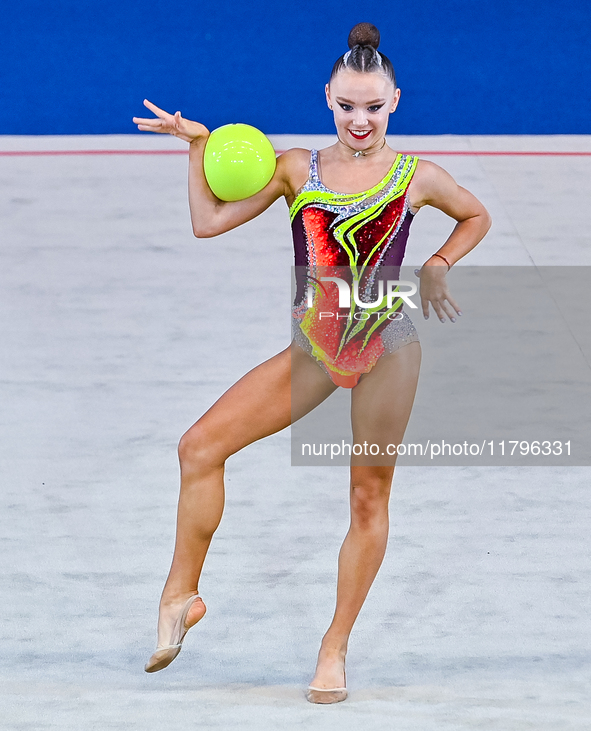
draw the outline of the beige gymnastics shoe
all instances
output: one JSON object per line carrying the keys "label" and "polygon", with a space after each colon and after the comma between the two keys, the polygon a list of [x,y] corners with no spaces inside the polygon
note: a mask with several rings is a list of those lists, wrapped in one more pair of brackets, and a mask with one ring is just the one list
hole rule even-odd
{"label": "beige gymnastics shoe", "polygon": [[[306,694],[307,700],[312,703],[323,704],[329,704],[344,701],[348,695],[347,687],[324,689],[315,687],[310,685],[307,689]],[[346,675],[344,670],[344,680],[346,686]]]}
{"label": "beige gymnastics shoe", "polygon": [[165,646],[158,645],[155,652],[150,658],[145,666],[145,671],[150,673],[158,671],[168,666],[177,656],[180,652],[184,638],[189,629],[185,624],[186,619],[190,609],[196,599],[202,598],[197,594],[190,597],[185,604],[175,623],[172,633],[170,644]]}

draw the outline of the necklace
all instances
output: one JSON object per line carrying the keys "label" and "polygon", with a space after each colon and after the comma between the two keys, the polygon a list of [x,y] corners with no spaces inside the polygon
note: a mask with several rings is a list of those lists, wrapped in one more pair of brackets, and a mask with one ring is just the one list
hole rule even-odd
{"label": "necklace", "polygon": [[[380,148],[372,152],[368,152],[361,150],[357,150],[352,153],[352,156],[356,157],[369,155],[374,154],[381,151],[387,142],[384,136],[383,142]],[[338,140],[344,145],[351,150],[355,149],[343,142],[340,138],[337,133]]]}

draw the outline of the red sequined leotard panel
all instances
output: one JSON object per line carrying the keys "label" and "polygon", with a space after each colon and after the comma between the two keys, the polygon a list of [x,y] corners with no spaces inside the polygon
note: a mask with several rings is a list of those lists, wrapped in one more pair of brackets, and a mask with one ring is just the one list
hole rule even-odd
{"label": "red sequined leotard panel", "polygon": [[[399,154],[384,179],[368,191],[354,194],[337,193],[325,187],[318,176],[318,150],[312,149],[310,157],[309,178],[296,195],[290,209],[296,271],[296,294],[292,310],[293,335],[296,343],[314,357],[336,385],[350,388],[356,385],[362,373],[369,372],[380,356],[419,339],[416,331],[399,298],[384,310],[385,298],[375,300],[376,278],[380,270],[398,271],[404,256],[410,225],[413,219],[407,196],[407,190],[418,163],[417,156]],[[364,293],[363,302],[381,302],[374,308],[356,306],[358,299],[354,296],[349,312],[338,314],[340,288],[323,284],[321,275],[336,274],[342,279],[346,273],[356,295]],[[333,315],[327,314],[327,307],[332,309]],[[314,285],[311,294],[310,281]]]}

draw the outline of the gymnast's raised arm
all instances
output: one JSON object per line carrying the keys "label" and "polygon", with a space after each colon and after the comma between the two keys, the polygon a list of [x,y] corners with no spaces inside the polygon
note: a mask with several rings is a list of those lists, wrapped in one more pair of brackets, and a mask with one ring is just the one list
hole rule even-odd
{"label": "gymnast's raised arm", "polygon": [[156,115],[156,119],[132,118],[140,130],[170,134],[190,143],[189,154],[189,202],[193,232],[197,238],[209,238],[230,230],[256,217],[282,196],[288,196],[290,188],[287,169],[290,158],[289,151],[279,156],[273,177],[263,189],[254,195],[242,200],[226,202],[219,199],[211,190],[205,177],[203,166],[204,149],[210,133],[208,129],[200,123],[184,119],[178,111],[173,116],[147,100],[143,103]]}

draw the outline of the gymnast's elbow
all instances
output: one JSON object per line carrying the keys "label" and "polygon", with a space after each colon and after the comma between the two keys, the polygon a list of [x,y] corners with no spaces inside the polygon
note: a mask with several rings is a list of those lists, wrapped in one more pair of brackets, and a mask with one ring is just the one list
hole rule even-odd
{"label": "gymnast's elbow", "polygon": [[197,239],[211,238],[219,234],[219,232],[214,230],[213,227],[205,225],[205,222],[200,221],[196,222],[193,222],[192,226],[193,234]]}

